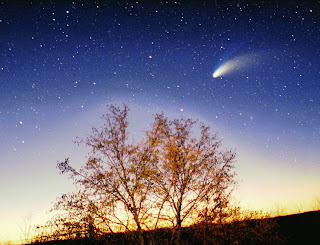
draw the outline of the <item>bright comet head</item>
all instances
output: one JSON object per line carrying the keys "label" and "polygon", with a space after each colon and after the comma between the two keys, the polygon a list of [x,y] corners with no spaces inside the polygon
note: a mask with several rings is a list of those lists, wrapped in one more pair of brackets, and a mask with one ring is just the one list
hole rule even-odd
{"label": "bright comet head", "polygon": [[235,61],[231,60],[229,61],[228,61],[223,64],[219,67],[218,68],[213,74],[213,77],[216,78],[220,76],[230,72],[233,71],[235,65]]}

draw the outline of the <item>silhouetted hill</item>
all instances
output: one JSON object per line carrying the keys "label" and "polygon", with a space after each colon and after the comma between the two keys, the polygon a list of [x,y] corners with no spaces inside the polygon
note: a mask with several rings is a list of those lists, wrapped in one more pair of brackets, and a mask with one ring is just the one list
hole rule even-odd
{"label": "silhouetted hill", "polygon": [[[222,227],[212,227],[207,235],[211,238],[211,241],[224,241],[220,244],[293,244],[320,244],[320,238],[319,234],[320,228],[320,211],[313,211],[303,213],[258,220],[250,220],[238,222],[226,225]],[[117,234],[111,234],[97,240],[92,240],[88,238],[84,238],[75,240],[53,241],[45,242],[40,244],[53,245],[62,245],[105,244],[135,244],[135,239],[132,239],[133,232],[131,235],[120,233],[115,233]],[[184,228],[182,232],[182,244],[192,245],[197,244],[201,245],[203,243],[197,237],[198,227],[192,227]],[[170,229],[161,229],[151,232],[146,232],[147,236],[152,236],[156,244],[166,245],[169,244],[170,238]],[[259,230],[252,229],[250,228],[260,226],[262,227],[274,223],[278,224],[267,232],[262,235],[267,239],[261,239],[254,232]],[[233,242],[230,243],[230,231],[236,233]],[[228,232],[227,239],[220,240],[222,234],[226,234]],[[266,236],[273,236],[276,234],[277,238],[269,240]],[[209,239],[206,244],[212,244]],[[239,239],[239,233],[241,237],[244,239]],[[41,243],[33,243],[37,245]]]}
{"label": "silhouetted hill", "polygon": [[320,244],[320,238],[319,234],[320,230],[320,211],[314,211],[298,214],[283,216],[278,217],[274,218],[280,227],[278,228],[280,233],[285,235],[287,240],[287,244]]}

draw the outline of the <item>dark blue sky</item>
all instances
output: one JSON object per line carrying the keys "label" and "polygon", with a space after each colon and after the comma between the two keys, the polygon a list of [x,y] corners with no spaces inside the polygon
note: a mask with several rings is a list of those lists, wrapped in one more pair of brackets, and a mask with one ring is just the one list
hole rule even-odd
{"label": "dark blue sky", "polygon": [[[73,153],[72,139],[76,136],[83,136],[98,119],[106,104],[123,101],[132,108],[132,121],[142,127],[152,119],[152,113],[163,111],[168,115],[198,118],[211,125],[225,140],[226,147],[236,148],[238,152],[238,172],[244,183],[240,198],[261,200],[259,204],[248,201],[249,205],[260,207],[266,202],[271,203],[277,201],[272,191],[277,188],[288,194],[287,186],[294,182],[303,184],[306,179],[314,182],[305,184],[310,198],[316,194],[311,187],[319,186],[320,106],[320,5],[310,1],[251,3],[244,1],[180,1],[173,2],[126,1],[107,3],[96,1],[1,1],[0,8],[0,164],[1,192],[9,193],[13,198],[6,198],[5,208],[12,206],[12,211],[22,208],[15,203],[21,191],[28,194],[25,198],[27,208],[20,212],[33,212],[34,204],[29,196],[37,197],[39,205],[46,206],[55,198],[56,194],[64,191],[63,187],[54,183],[60,178],[55,168],[55,162]],[[227,61],[237,61],[237,68],[230,69],[234,72],[213,78],[212,73]],[[286,179],[280,188],[257,180],[268,179],[275,173],[286,173],[287,178],[280,175],[270,182]],[[261,199],[250,187],[252,183],[270,191],[269,200]],[[51,195],[47,194],[40,198],[41,190],[51,190]],[[289,199],[300,195],[296,187]],[[19,176],[19,181],[14,183],[14,176]]]}

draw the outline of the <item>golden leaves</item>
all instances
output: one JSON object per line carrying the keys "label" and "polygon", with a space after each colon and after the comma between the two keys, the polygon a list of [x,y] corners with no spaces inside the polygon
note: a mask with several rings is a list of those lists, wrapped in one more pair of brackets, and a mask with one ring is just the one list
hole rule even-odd
{"label": "golden leaves", "polygon": [[[155,226],[162,222],[166,223],[170,221],[176,226],[193,217],[203,207],[208,204],[208,200],[217,203],[221,203],[229,196],[228,187],[233,185],[234,174],[229,171],[233,168],[233,163],[235,156],[233,152],[220,150],[221,141],[217,139],[216,134],[211,134],[209,127],[192,119],[178,119],[170,120],[162,113],[155,115],[150,131],[146,131],[145,139],[136,144],[128,142],[128,108],[124,103],[122,107],[114,105],[108,106],[110,112],[102,116],[105,122],[101,129],[93,128],[91,136],[87,137],[84,143],[91,148],[87,163],[78,172],[71,168],[67,159],[58,166],[62,173],[69,172],[74,173],[74,182],[83,188],[82,197],[77,196],[64,206],[68,211],[68,204],[70,211],[86,209],[93,218],[102,214],[103,220],[129,229],[133,224],[138,229]],[[84,199],[83,205],[78,205]],[[61,199],[60,204],[66,203]]]}

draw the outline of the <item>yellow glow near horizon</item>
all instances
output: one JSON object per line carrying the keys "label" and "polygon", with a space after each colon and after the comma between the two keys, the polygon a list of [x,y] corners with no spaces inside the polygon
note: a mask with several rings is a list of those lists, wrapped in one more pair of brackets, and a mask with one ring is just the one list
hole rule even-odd
{"label": "yellow glow near horizon", "polygon": [[[240,201],[240,206],[245,210],[263,211],[273,216],[278,216],[292,214],[314,210],[314,203],[315,195],[310,195],[310,193],[316,193],[319,189],[319,184],[315,186],[312,180],[310,183],[306,182],[306,178],[301,178],[295,174],[292,175],[301,179],[294,184],[287,178],[293,173],[288,173],[288,175],[283,177],[283,181],[280,183],[278,182],[281,177],[282,171],[278,177],[272,179],[270,176],[274,174],[274,171],[267,170],[265,173],[267,178],[272,182],[273,182],[270,187],[266,182],[256,183],[256,185],[253,189],[251,185],[252,180],[248,180],[248,183],[235,192],[236,199]],[[24,220],[20,219],[20,224],[10,222],[8,218],[5,223],[0,224],[0,244],[4,243],[17,244],[24,244],[24,238],[19,226],[22,225]],[[32,214],[32,232],[30,235],[31,241],[35,234],[35,225],[44,224],[48,217],[44,211],[35,215]],[[310,191],[305,192],[304,188],[306,188]],[[247,184],[251,186],[249,189]]]}

